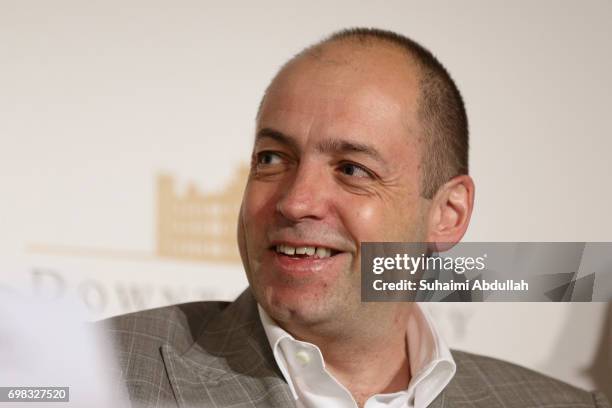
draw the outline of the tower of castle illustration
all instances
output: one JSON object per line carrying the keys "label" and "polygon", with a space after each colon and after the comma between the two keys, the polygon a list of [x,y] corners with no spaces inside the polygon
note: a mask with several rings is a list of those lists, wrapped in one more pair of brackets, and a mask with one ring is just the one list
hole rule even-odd
{"label": "tower of castle illustration", "polygon": [[206,261],[235,262],[240,261],[236,240],[237,219],[243,190],[249,170],[246,166],[240,166],[226,187],[218,192],[202,194],[193,183],[189,185],[186,193],[181,195],[177,194],[172,176],[166,175],[159,175],[157,181],[157,255],[164,257]]}

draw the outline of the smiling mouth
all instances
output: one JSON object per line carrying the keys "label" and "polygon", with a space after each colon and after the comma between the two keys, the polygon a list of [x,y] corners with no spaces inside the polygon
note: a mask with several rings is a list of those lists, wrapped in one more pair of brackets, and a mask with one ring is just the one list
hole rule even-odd
{"label": "smiling mouth", "polygon": [[295,247],[283,244],[273,246],[272,249],[278,254],[298,259],[302,258],[306,259],[309,258],[316,259],[320,259],[329,258],[340,253],[340,251],[325,247],[304,246],[300,247]]}

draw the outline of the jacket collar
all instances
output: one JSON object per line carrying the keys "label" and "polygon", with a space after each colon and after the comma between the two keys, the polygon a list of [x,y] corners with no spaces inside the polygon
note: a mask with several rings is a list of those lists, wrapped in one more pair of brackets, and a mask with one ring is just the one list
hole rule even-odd
{"label": "jacket collar", "polygon": [[220,407],[241,405],[245,407],[244,402],[251,402],[252,406],[281,407],[295,407],[295,401],[275,362],[258,315],[256,303],[248,289],[234,302],[218,313],[204,328],[202,332],[194,335],[196,342],[184,353],[169,345],[161,346],[161,352],[170,384],[179,407],[206,406],[210,405]]}

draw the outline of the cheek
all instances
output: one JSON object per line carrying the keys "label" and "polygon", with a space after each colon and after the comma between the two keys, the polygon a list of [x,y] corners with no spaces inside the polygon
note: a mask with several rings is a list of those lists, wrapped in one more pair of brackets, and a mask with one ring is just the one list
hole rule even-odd
{"label": "cheek", "polygon": [[384,212],[380,206],[373,202],[365,202],[357,205],[351,215],[348,228],[355,239],[360,242],[373,241],[380,241],[385,233],[385,228],[381,228],[382,226],[386,226]]}
{"label": "cheek", "polygon": [[379,203],[360,203],[352,214],[349,229],[354,237],[360,242],[371,242],[394,241],[398,242],[415,240],[420,238],[423,221],[417,208],[409,205],[404,205],[384,206]]}
{"label": "cheek", "polygon": [[355,216],[355,223],[357,228],[367,226],[377,222],[380,216],[376,210],[375,205],[370,204],[366,204],[360,206],[357,210]]}
{"label": "cheek", "polygon": [[246,187],[243,198],[241,218],[242,218],[245,238],[247,245],[250,247],[262,242],[262,238],[265,233],[266,226],[271,224],[275,213],[276,203],[275,199],[276,191],[273,186],[267,183],[250,182]]}

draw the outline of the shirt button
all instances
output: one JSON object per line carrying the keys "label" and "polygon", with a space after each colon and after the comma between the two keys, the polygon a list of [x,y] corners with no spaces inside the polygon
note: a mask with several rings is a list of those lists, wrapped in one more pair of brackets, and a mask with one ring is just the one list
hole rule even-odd
{"label": "shirt button", "polygon": [[306,366],[310,362],[311,358],[308,352],[304,350],[301,350],[296,353],[296,358],[301,365]]}

